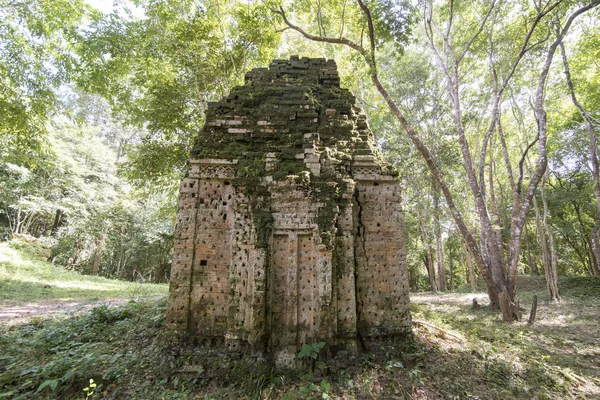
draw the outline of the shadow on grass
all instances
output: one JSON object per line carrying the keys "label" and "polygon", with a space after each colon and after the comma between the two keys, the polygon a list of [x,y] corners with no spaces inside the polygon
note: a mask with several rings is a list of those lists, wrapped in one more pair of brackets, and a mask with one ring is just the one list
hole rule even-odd
{"label": "shadow on grass", "polygon": [[[424,318],[441,327],[464,336],[470,342],[477,357],[486,362],[492,359],[496,367],[487,366],[486,375],[474,374],[480,378],[488,380],[504,374],[501,359],[513,370],[507,383],[513,393],[507,398],[556,398],[542,392],[535,392],[535,385],[557,385],[568,388],[569,393],[600,398],[600,366],[597,362],[600,357],[600,333],[598,329],[600,310],[598,296],[589,296],[596,291],[596,281],[587,277],[580,282],[565,285],[562,302],[556,303],[545,300],[539,302],[536,322],[531,326],[526,323],[530,310],[523,310],[523,321],[510,324],[501,321],[499,313],[482,307],[473,310],[467,299],[482,294],[449,293],[438,296],[431,294],[414,296],[413,313],[415,319]],[[537,277],[521,282],[521,299],[530,299],[535,291],[544,300],[544,280]],[[469,361],[462,353],[460,362],[468,367]],[[567,393],[561,393],[559,398],[571,398]],[[526,308],[530,305],[522,300],[521,305]],[[495,398],[490,395],[481,398]]]}

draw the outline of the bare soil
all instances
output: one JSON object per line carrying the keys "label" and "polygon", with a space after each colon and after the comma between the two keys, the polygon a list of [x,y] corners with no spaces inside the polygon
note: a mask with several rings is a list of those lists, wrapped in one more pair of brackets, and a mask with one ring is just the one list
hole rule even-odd
{"label": "bare soil", "polygon": [[104,305],[107,306],[116,306],[126,304],[131,299],[105,299],[103,300],[94,300],[62,301],[26,302],[27,303],[5,301],[0,304],[0,325],[9,326],[13,326],[25,324],[36,318],[44,318],[57,316],[63,314],[74,314],[86,312],[96,307]]}

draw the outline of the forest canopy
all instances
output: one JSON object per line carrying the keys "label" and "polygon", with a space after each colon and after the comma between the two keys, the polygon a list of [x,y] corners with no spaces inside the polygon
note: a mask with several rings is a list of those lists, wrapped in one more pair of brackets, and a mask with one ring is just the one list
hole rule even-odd
{"label": "forest canopy", "polygon": [[501,308],[505,319],[515,319],[516,274],[545,274],[550,297],[560,299],[557,275],[600,275],[600,192],[597,135],[600,116],[600,34],[598,1],[408,1],[372,0],[292,1],[148,0],[116,1],[111,11],[95,9],[95,2],[78,0],[0,0],[0,236],[29,235],[41,238],[52,247],[52,261],[81,272],[133,280],[168,281],[178,187],[193,141],[202,128],[207,104],[220,98],[243,80],[246,71],[292,55],[325,57],[336,60],[343,86],[352,90],[365,110],[382,152],[398,169],[402,182],[411,288],[415,290],[445,290],[483,282],[492,302]]}

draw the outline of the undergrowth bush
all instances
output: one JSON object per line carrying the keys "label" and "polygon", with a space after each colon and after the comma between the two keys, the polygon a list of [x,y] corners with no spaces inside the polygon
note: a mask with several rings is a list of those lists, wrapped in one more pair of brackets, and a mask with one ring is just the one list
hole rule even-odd
{"label": "undergrowth bush", "polygon": [[118,385],[140,372],[140,364],[148,366],[155,365],[157,375],[164,366],[161,361],[162,340],[166,302],[163,298],[159,301],[140,303],[132,301],[121,307],[110,308],[106,306],[96,307],[86,314],[58,320],[35,320],[31,324],[5,332],[0,338],[0,398],[26,399],[31,398],[81,398],[85,387],[92,378],[97,385],[96,392],[105,390],[111,385]]}

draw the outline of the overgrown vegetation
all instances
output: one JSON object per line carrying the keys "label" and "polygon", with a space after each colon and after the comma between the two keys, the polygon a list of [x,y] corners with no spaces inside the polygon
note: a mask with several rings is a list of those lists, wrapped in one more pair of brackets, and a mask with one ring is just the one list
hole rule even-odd
{"label": "overgrown vegetation", "polygon": [[[598,279],[586,278],[586,283],[563,281],[563,304],[541,301],[537,322],[532,327],[520,322],[507,327],[496,313],[485,308],[470,309],[472,297],[485,301],[485,293],[456,292],[440,295],[431,293],[412,296],[416,343],[409,348],[401,343],[391,343],[364,353],[356,365],[336,370],[328,369],[323,362],[311,373],[311,368],[295,373],[275,370],[265,365],[228,357],[182,369],[181,359],[176,358],[164,330],[166,300],[132,301],[120,307],[98,307],[83,315],[63,315],[49,319],[35,318],[24,325],[10,328],[3,327],[0,337],[0,398],[21,399],[33,398],[66,399],[84,399],[91,378],[96,385],[94,398],[166,399],[271,398],[299,399],[314,398],[390,398],[423,399],[438,396],[445,398],[525,399],[590,398],[600,395],[600,369],[596,361],[600,355],[599,338],[595,323],[599,319]],[[540,278],[525,278],[520,283],[526,298],[545,288]],[[313,358],[322,345],[315,343],[298,356]]]}

